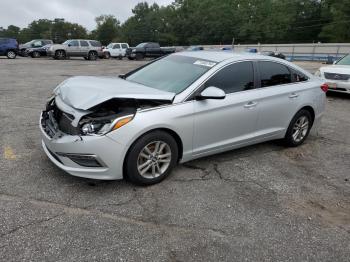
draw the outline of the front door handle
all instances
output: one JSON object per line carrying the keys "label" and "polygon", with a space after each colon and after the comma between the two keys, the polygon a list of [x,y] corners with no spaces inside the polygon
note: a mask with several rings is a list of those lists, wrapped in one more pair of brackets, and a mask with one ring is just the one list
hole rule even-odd
{"label": "front door handle", "polygon": [[250,108],[257,107],[255,106],[259,103],[252,101],[249,102],[243,106],[246,108]]}
{"label": "front door handle", "polygon": [[289,96],[289,98],[296,98],[300,95],[296,93],[295,93],[291,93]]}

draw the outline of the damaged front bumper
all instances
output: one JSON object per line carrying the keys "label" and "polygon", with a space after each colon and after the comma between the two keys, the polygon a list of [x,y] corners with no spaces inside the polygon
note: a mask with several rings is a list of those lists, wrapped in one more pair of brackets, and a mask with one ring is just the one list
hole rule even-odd
{"label": "damaged front bumper", "polygon": [[123,179],[123,162],[125,150],[123,145],[118,143],[107,136],[92,136],[70,135],[65,134],[60,131],[55,124],[54,120],[50,119],[48,114],[45,110],[40,117],[40,128],[42,136],[42,145],[45,152],[51,161],[57,166],[68,173],[75,176],[93,179],[110,180]]}

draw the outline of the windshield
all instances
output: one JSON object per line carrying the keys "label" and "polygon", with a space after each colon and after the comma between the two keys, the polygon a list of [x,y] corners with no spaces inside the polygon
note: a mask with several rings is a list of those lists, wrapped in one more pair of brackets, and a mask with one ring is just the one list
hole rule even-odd
{"label": "windshield", "polygon": [[171,55],[150,64],[127,77],[126,80],[137,83],[164,91],[166,91],[178,94],[184,90],[217,63],[214,62],[191,57],[176,55]]}
{"label": "windshield", "polygon": [[141,46],[141,48],[145,46],[147,43],[141,43],[135,47],[140,48]]}
{"label": "windshield", "polygon": [[33,40],[28,42],[22,45],[26,46],[30,46],[33,42],[34,43],[35,40]]}
{"label": "windshield", "polygon": [[61,44],[64,45],[69,45],[67,44],[71,41],[70,40],[66,40],[66,41]]}
{"label": "windshield", "polygon": [[350,65],[350,55],[348,55],[344,57],[335,64],[342,65]]}
{"label": "windshield", "polygon": [[113,44],[111,43],[106,47],[109,48],[113,48]]}

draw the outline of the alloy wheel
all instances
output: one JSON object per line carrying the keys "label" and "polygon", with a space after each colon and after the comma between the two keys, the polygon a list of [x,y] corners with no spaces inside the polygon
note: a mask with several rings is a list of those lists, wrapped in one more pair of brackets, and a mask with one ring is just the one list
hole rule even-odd
{"label": "alloy wheel", "polygon": [[294,141],[298,143],[304,139],[308,132],[309,126],[309,121],[307,117],[305,116],[300,116],[302,117],[298,118],[293,127],[293,129],[292,136]]}
{"label": "alloy wheel", "polygon": [[16,53],[13,51],[8,51],[7,56],[9,59],[14,59],[16,57]]}
{"label": "alloy wheel", "polygon": [[143,148],[139,154],[137,161],[137,168],[141,176],[145,178],[150,179],[156,178],[164,174],[167,170],[171,162],[171,150],[169,145],[163,141],[155,141],[148,144]]}

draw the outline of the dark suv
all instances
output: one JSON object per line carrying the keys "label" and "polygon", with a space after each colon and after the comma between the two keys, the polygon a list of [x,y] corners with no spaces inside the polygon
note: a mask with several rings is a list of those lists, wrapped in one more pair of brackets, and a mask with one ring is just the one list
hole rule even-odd
{"label": "dark suv", "polygon": [[3,55],[7,56],[7,58],[12,59],[16,58],[18,51],[18,43],[16,39],[10,38],[0,38],[0,56],[4,56]]}
{"label": "dark suv", "polygon": [[24,44],[21,44],[19,47],[19,55],[22,56],[27,56],[28,54],[27,50],[31,48],[39,48],[49,44],[53,45],[53,41],[48,39],[33,39],[35,40],[31,40],[31,41]]}

